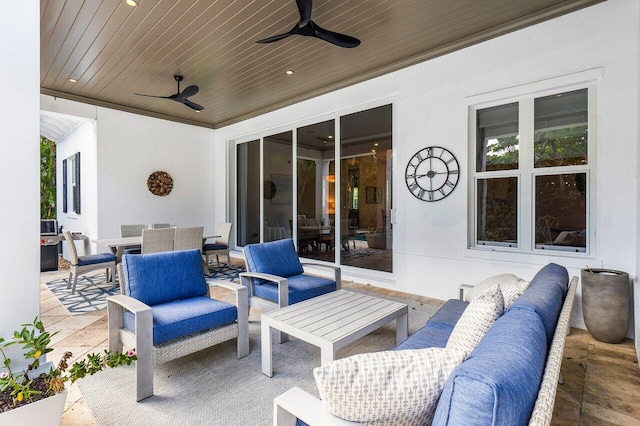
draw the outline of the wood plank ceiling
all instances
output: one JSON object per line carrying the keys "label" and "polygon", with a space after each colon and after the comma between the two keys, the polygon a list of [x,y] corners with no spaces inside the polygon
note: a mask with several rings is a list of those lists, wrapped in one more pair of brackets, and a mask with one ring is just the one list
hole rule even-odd
{"label": "wood plank ceiling", "polygon": [[[315,0],[311,19],[324,28],[354,36],[363,42],[353,49],[340,48],[315,38],[294,36],[272,44],[255,44],[256,40],[288,31],[300,19],[294,0],[140,0],[137,7],[130,7],[122,0],[41,0],[41,93],[195,125],[217,128],[359,82],[603,1],[597,0]],[[189,99],[205,107],[200,113],[171,100],[137,96],[136,93],[167,96],[177,92],[173,74],[184,74],[181,89],[193,84],[200,86],[200,92]],[[284,74],[288,69],[295,70],[293,75]]]}

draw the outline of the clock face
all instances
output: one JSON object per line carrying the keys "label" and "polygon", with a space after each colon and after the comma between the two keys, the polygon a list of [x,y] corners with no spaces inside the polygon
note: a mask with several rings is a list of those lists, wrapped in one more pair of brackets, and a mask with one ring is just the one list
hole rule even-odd
{"label": "clock face", "polygon": [[420,200],[430,202],[442,200],[450,194],[457,185],[459,178],[459,165],[454,155],[446,149],[441,147],[434,146],[425,148],[416,153],[410,160],[407,165],[405,176],[407,187],[414,196]]}

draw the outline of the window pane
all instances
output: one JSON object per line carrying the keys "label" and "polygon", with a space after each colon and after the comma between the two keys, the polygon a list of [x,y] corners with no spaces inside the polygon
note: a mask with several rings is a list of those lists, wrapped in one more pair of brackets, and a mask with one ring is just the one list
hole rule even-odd
{"label": "window pane", "polygon": [[517,232],[518,202],[517,180],[517,177],[482,179],[477,180],[477,245],[501,245],[513,247],[517,247]]}
{"label": "window pane", "polygon": [[[260,219],[259,215],[260,207],[260,174],[255,171],[260,171],[260,140],[255,140],[250,142],[241,144],[237,146],[237,209],[238,213],[236,231],[236,237],[237,245],[242,247],[248,244],[260,242]],[[268,182],[265,182],[265,194],[271,194],[271,189]]]}
{"label": "window pane", "polygon": [[535,99],[535,126],[534,167],[548,167],[578,165],[587,164],[588,127],[587,104],[587,89],[577,90]]}
{"label": "window pane", "polygon": [[587,181],[586,173],[578,173],[574,174],[566,174],[535,176],[535,222],[536,226],[535,235],[536,248],[559,250],[565,250],[569,247],[571,251],[585,252],[586,246],[586,215]]}
{"label": "window pane", "polygon": [[476,166],[476,172],[518,169],[519,142],[518,127],[518,103],[514,103],[485,109],[477,111]]}

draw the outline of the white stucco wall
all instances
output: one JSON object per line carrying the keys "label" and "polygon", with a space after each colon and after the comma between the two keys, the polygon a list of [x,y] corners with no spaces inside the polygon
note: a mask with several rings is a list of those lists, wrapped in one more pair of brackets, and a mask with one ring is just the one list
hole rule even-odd
{"label": "white stucco wall", "polygon": [[[40,13],[39,2],[26,2],[11,1],[3,2],[0,17],[0,57],[4,59],[0,69],[0,78],[3,83],[4,102],[0,102],[0,111],[3,133],[0,143],[0,151],[3,161],[0,172],[2,207],[0,211],[0,222],[3,226],[4,244],[0,245],[0,291],[2,303],[0,310],[0,337],[7,338],[24,323],[31,322],[39,313],[39,271],[40,267],[39,224],[40,215],[39,192],[39,56],[40,52],[39,31]],[[20,348],[10,347],[7,355],[13,359],[12,365],[13,369],[25,367]]]}
{"label": "white stucco wall", "polygon": [[[71,213],[63,215],[59,203],[59,217],[63,217],[62,225],[74,231],[80,231],[92,238],[107,238],[120,236],[120,224],[146,224],[166,222],[180,226],[205,226],[205,232],[215,233],[216,221],[225,221],[225,216],[216,218],[214,211],[214,194],[218,191],[224,192],[224,184],[214,179],[213,142],[214,130],[132,114],[42,95],[42,110],[93,119],[94,141],[89,143],[89,136],[84,131],[86,125],[79,128],[58,144],[58,162],[76,152],[81,151],[81,171],[82,211],[80,217]],[[166,171],[172,176],[174,183],[173,191],[165,197],[154,196],[148,189],[146,182],[150,174],[158,170]],[[107,250],[90,244],[89,250],[93,252]],[[58,171],[61,177],[62,171],[61,164]]]}
{"label": "white stucco wall", "polygon": [[[345,113],[391,102],[394,106],[394,204],[396,211],[394,227],[394,273],[390,281],[373,274],[363,277],[373,283],[403,291],[444,299],[456,297],[459,283],[475,283],[487,276],[508,271],[530,280],[541,266],[551,261],[567,266],[571,275],[578,275],[586,264],[628,271],[635,280],[637,263],[637,183],[639,3],[635,0],[612,0],[397,72],[217,130],[215,147],[217,164],[225,157],[221,142],[271,134],[271,130],[308,122],[311,117],[334,112]],[[597,200],[591,211],[596,215],[595,251],[587,257],[520,254],[512,255],[467,249],[468,217],[468,106],[473,100],[491,92],[500,91],[500,96],[519,93],[526,84],[533,89],[546,82],[575,83],[585,78],[597,81],[597,125],[595,131],[597,147],[596,168]],[[403,173],[410,156],[419,149],[431,145],[441,145],[452,151],[461,163],[461,182],[451,196],[437,203],[420,202],[405,187]],[[583,327],[580,295],[577,296],[572,325]],[[224,193],[216,195],[216,205],[225,203]],[[349,277],[355,272],[345,268],[344,276]]]}

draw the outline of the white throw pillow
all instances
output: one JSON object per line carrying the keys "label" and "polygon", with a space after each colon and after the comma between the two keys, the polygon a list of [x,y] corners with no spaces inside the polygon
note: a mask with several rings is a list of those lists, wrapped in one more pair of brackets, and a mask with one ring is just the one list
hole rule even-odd
{"label": "white throw pillow", "polygon": [[462,350],[468,355],[473,351],[482,338],[493,324],[504,312],[504,300],[499,284],[494,284],[476,297],[471,301],[457,322],[448,340],[446,347],[447,349]]}
{"label": "white throw pillow", "polygon": [[314,374],[324,409],[332,414],[347,420],[361,422],[365,424],[420,425],[430,424],[442,390],[450,374],[463,361],[465,352],[440,348],[427,348],[429,349],[389,351],[361,354],[341,359],[314,369]]}
{"label": "white throw pillow", "polygon": [[470,302],[478,296],[494,285],[498,284],[502,292],[504,300],[505,312],[517,298],[525,291],[529,284],[529,282],[512,274],[507,273],[493,276],[486,279],[479,283],[466,293],[465,298],[466,302]]}

